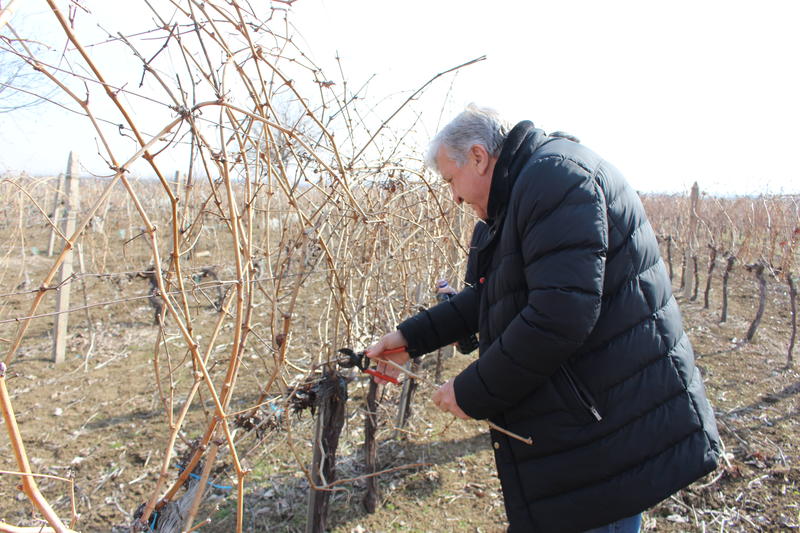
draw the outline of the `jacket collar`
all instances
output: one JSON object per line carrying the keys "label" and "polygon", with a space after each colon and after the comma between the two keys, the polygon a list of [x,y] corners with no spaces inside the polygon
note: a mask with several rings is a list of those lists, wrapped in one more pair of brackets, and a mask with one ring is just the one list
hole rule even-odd
{"label": "jacket collar", "polygon": [[503,218],[510,195],[517,177],[522,169],[529,161],[531,156],[543,143],[548,138],[543,130],[537,129],[531,121],[521,121],[509,133],[504,142],[493,172],[487,208],[489,226],[494,226],[498,220]]}

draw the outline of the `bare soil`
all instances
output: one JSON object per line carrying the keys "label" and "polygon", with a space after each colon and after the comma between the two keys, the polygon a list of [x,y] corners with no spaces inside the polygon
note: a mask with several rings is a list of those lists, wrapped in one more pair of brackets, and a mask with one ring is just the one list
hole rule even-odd
{"label": "bare soil", "polygon": [[[9,368],[7,383],[34,471],[74,479],[78,531],[126,531],[135,509],[151,495],[162,462],[169,424],[155,385],[152,350],[158,334],[146,299],[125,306],[92,311],[93,332],[78,314],[73,316],[68,361],[57,367],[50,362],[50,319],[41,319],[28,336],[20,355]],[[787,287],[776,280],[770,281],[766,313],[753,343],[741,342],[757,306],[757,285],[747,273],[738,269],[732,279],[729,321],[719,325],[720,292],[715,283],[710,310],[702,309],[702,301],[681,301],[684,318],[717,418],[727,454],[718,470],[645,513],[644,531],[786,531],[800,528],[800,467],[798,463],[800,374],[786,365],[790,326]],[[380,467],[389,471],[380,476],[381,500],[376,513],[367,515],[362,505],[364,478],[340,485],[332,494],[329,530],[336,533],[384,531],[504,531],[506,525],[500,490],[484,425],[446,418],[430,405],[430,391],[420,386],[410,423],[402,433],[392,429],[399,388],[386,388],[381,397]],[[284,428],[270,429],[242,447],[245,465],[252,470],[246,481],[244,531],[304,531],[308,483],[298,462],[308,462],[313,417],[306,411],[290,415],[291,435]],[[363,473],[362,461],[364,377],[349,382],[348,414],[339,449],[338,478],[359,478]],[[198,519],[209,517],[213,522],[200,531],[222,532],[235,531],[235,481],[229,462],[223,462]],[[17,488],[19,477],[0,474],[0,519],[13,524],[37,524],[32,507]],[[39,480],[43,491],[62,517],[70,517],[69,484],[63,481],[46,478]],[[254,401],[260,366],[254,355],[243,375],[241,407]],[[7,438],[0,441],[0,469],[17,471]],[[458,355],[446,360],[443,379],[455,374],[471,357]],[[4,304],[24,314],[24,297]],[[170,480],[178,475],[177,461],[170,461]],[[191,425],[183,436],[187,445],[195,436]],[[197,312],[213,317],[214,310],[200,306]],[[433,358],[429,356],[425,372],[433,373]],[[131,288],[146,294],[145,282]],[[13,329],[3,329],[0,336],[13,335]]]}

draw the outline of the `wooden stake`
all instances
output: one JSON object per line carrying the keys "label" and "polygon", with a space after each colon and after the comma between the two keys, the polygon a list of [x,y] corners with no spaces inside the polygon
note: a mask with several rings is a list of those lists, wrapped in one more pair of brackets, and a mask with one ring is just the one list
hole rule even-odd
{"label": "wooden stake", "polygon": [[745,337],[746,342],[751,342],[763,316],[766,300],[766,280],[764,277],[764,264],[760,262],[752,265],[748,265],[748,270],[754,271],[759,284],[759,303],[755,318],[751,324]]}
{"label": "wooden stake", "polygon": [[[692,186],[690,199],[689,224],[689,234],[687,240],[686,247],[684,251],[684,260],[687,266],[694,255],[696,229],[698,222],[699,187],[696,181]],[[687,299],[691,297],[694,291],[694,279],[690,276],[686,276],[683,295]]]}
{"label": "wooden stake", "polygon": [[707,244],[710,250],[710,256],[708,268],[707,273],[706,286],[704,294],[704,309],[709,309],[709,295],[711,287],[712,279],[712,275],[716,265],[717,254],[718,254],[716,247],[711,244]]}
{"label": "wooden stake", "polygon": [[[417,380],[408,379],[402,385],[402,391],[399,402],[399,407],[395,424],[395,439],[403,433],[399,430],[404,427],[411,415],[411,404],[417,385]],[[412,372],[419,370],[419,360],[415,359],[410,362]]]}
{"label": "wooden stake", "polygon": [[673,272],[672,249],[672,242],[673,240],[671,235],[666,236],[667,249],[667,253],[669,272],[669,278],[672,283],[674,277]]}
{"label": "wooden stake", "polygon": [[371,379],[369,385],[366,401],[365,440],[364,444],[365,466],[365,473],[369,476],[366,480],[366,493],[363,499],[363,504],[367,513],[374,513],[377,507],[380,496],[379,487],[377,477],[369,475],[377,471],[377,445],[376,441],[377,427],[377,411],[378,407],[377,396],[378,383]]}
{"label": "wooden stake", "polygon": [[[52,359],[57,364],[63,362],[65,357],[67,332],[69,316],[70,294],[71,285],[68,281],[73,275],[73,262],[72,251],[68,250],[61,267],[56,295],[56,312],[53,331],[54,341],[53,340]],[[62,229],[62,234],[69,236],[75,232],[76,220],[76,213],[79,207],[78,156],[71,152],[68,159],[67,169],[64,182],[64,213]],[[66,243],[67,247],[71,248],[71,243]]]}
{"label": "wooden stake", "polygon": [[731,253],[727,253],[726,266],[723,274],[722,293],[722,306],[720,322],[721,323],[727,322],[728,296],[728,282],[730,273],[732,270],[736,257]]}

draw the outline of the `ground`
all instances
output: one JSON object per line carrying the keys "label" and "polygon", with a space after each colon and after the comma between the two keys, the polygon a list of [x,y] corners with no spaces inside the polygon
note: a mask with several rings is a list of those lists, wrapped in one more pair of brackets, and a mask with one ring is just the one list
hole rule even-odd
{"label": "ground", "polygon": [[[12,364],[6,381],[34,471],[74,479],[79,531],[125,531],[134,510],[150,496],[161,467],[168,431],[163,406],[156,392],[152,356],[156,333],[146,299],[129,305],[123,313],[94,311],[94,338],[76,313],[67,362],[56,367],[49,360],[49,338],[46,327],[32,330],[18,358]],[[743,269],[734,274],[728,322],[719,325],[720,288],[713,286],[710,309],[702,309],[702,292],[698,302],[680,298],[684,319],[717,418],[726,453],[720,469],[645,513],[644,531],[771,531],[800,529],[800,468],[798,464],[800,376],[796,368],[787,368],[790,319],[786,286],[774,279],[770,282],[765,316],[752,343],[741,342],[757,306],[757,285]],[[500,489],[484,424],[455,421],[437,412],[430,402],[430,391],[423,386],[416,397],[415,412],[406,430],[397,433],[392,427],[398,393],[396,387],[383,392],[379,455],[380,467],[390,471],[380,476],[381,501],[375,514],[366,514],[361,503],[365,484],[363,479],[341,485],[332,496],[329,530],[335,533],[398,531],[504,531],[505,522]],[[308,484],[282,430],[272,430],[250,445],[243,461],[252,471],[246,483],[244,531],[304,531]],[[350,399],[337,463],[338,478],[357,478],[363,473],[362,462],[364,378],[349,382]],[[229,469],[217,477],[198,519],[211,517],[213,521],[200,531],[234,531],[235,494]],[[0,519],[13,524],[32,524],[34,515],[13,474],[0,475]],[[68,519],[71,511],[67,482],[41,478],[40,485],[61,516]],[[294,447],[303,461],[308,455],[312,415],[307,411],[291,416]],[[471,357],[458,354],[446,361],[443,379],[456,373]],[[1,469],[16,471],[7,438],[0,441]],[[169,463],[170,481],[179,473],[174,463]],[[255,399],[247,397],[240,400],[242,407]],[[433,373],[430,360],[425,371]]]}

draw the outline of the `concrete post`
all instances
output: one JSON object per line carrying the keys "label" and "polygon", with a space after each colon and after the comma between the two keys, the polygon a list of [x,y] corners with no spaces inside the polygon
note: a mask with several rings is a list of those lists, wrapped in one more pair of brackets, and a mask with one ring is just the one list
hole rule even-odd
{"label": "concrete post", "polygon": [[[53,361],[57,364],[64,361],[66,350],[66,343],[69,315],[68,311],[70,304],[70,292],[71,284],[67,282],[73,273],[73,255],[71,249],[66,256],[59,273],[59,287],[56,292],[56,312],[53,332],[54,338],[52,354]],[[62,224],[62,232],[68,239],[75,232],[76,220],[76,213],[79,207],[78,157],[70,152],[64,183],[64,214]]]}

